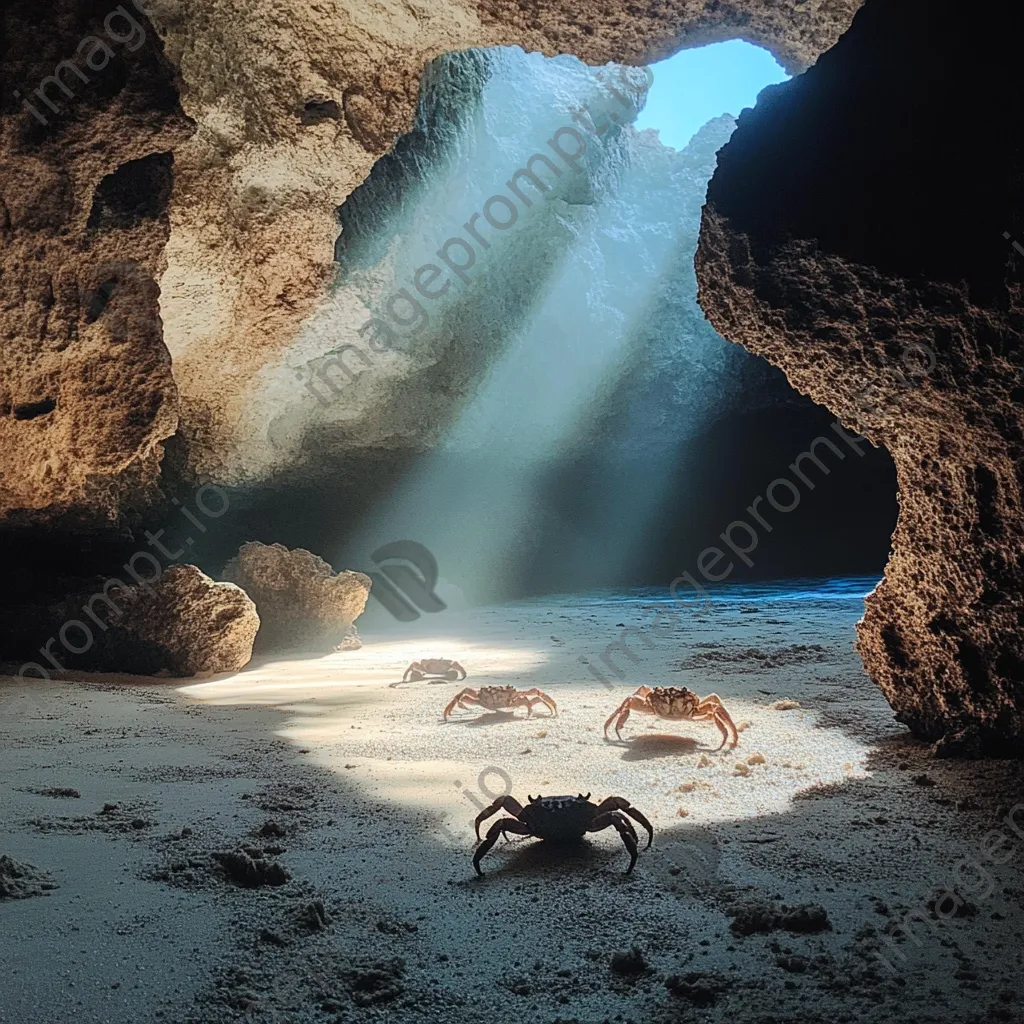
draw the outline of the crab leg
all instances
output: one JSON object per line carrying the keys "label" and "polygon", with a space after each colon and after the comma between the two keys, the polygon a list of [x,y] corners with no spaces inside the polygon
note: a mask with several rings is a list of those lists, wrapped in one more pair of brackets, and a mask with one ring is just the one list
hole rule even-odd
{"label": "crab leg", "polygon": [[626,873],[631,873],[638,858],[638,849],[635,831],[630,823],[621,813],[613,810],[594,818],[587,830],[594,832],[602,830],[613,825],[618,831],[623,842],[630,854],[631,860]]}
{"label": "crab leg", "polygon": [[499,810],[503,810],[512,815],[517,816],[522,813],[523,809],[522,805],[516,800],[510,796],[506,795],[498,798],[488,807],[479,813],[475,820],[475,831],[477,840],[480,841],[479,825],[487,818],[493,815]]}
{"label": "crab leg", "polygon": [[471,703],[479,703],[478,699],[478,691],[471,688],[465,688],[450,701],[443,713],[443,719],[446,720],[448,716],[457,705],[464,708],[467,706],[463,702],[465,699]]}
{"label": "crab leg", "polygon": [[[722,732],[723,736],[722,742],[716,750],[721,750],[730,739],[732,738],[728,729],[717,712],[711,712],[711,717],[718,729]],[[734,742],[731,746],[735,746]]]}
{"label": "crab leg", "polygon": [[503,818],[492,824],[489,829],[485,838],[476,851],[473,858],[473,865],[478,875],[484,875],[479,865],[482,858],[493,846],[500,836],[510,832],[516,834],[528,836],[533,834],[528,825],[514,818]]}
{"label": "crab leg", "polygon": [[712,718],[715,724],[723,734],[722,744],[716,749],[720,750],[730,739],[734,748],[738,743],[738,731],[731,717],[726,710],[717,694],[711,694],[702,699],[697,709],[702,719]]}
{"label": "crab leg", "polygon": [[712,720],[722,734],[723,738],[719,746],[715,748],[716,752],[722,749],[727,741],[730,737],[729,733],[725,726],[716,713],[716,709],[707,709],[703,710],[698,710],[691,718],[692,721],[705,721]]}
{"label": "crab leg", "polygon": [[607,730],[612,721],[616,720],[615,729],[617,737],[621,740],[620,730],[628,719],[631,711],[651,714],[655,713],[648,704],[645,698],[650,691],[648,687],[641,687],[636,693],[625,699],[616,711],[607,720],[604,727],[605,738],[607,739]]}
{"label": "crab leg", "polygon": [[525,706],[528,710],[528,718],[532,715],[533,708],[538,704],[542,704],[557,717],[557,708],[553,706],[554,702],[543,694],[539,696],[533,697],[527,695],[529,691],[521,693],[517,694],[514,700],[514,706]]}
{"label": "crab leg", "polygon": [[[459,681],[463,680],[467,677],[467,673],[464,667],[458,662],[452,662],[452,669],[456,670],[455,681]],[[457,672],[462,672],[460,677]]]}
{"label": "crab leg", "polygon": [[408,667],[403,675],[402,682],[414,681],[423,678],[423,673],[418,670],[413,663]]}
{"label": "crab leg", "polygon": [[621,811],[630,816],[644,827],[649,835],[647,846],[649,849],[653,841],[653,827],[645,816],[637,809],[632,806],[624,797],[610,796],[601,802],[597,809],[598,813],[604,813],[612,810]]}
{"label": "crab leg", "polygon": [[723,720],[732,732],[732,747],[737,746],[739,738],[737,727],[729,714],[719,701],[719,703],[716,708],[715,715],[716,724],[722,725]]}
{"label": "crab leg", "polygon": [[541,702],[547,707],[556,715],[558,714],[557,705],[553,698],[537,688],[532,688],[528,690],[521,691],[521,695],[534,698],[529,705],[531,709],[536,703]]}
{"label": "crab leg", "polygon": [[[704,710],[704,705],[711,704],[714,708],[727,722],[735,732],[735,726],[720,697],[715,693],[711,693],[702,699],[700,703],[702,710]],[[738,731],[736,734],[738,740]]]}

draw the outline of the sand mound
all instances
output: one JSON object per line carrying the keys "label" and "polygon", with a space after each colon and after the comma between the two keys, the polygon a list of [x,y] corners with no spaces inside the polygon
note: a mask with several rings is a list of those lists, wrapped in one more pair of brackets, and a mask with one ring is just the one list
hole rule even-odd
{"label": "sand mound", "polygon": [[29,898],[57,888],[57,884],[53,882],[48,874],[28,864],[20,863],[3,854],[0,858],[0,900]]}

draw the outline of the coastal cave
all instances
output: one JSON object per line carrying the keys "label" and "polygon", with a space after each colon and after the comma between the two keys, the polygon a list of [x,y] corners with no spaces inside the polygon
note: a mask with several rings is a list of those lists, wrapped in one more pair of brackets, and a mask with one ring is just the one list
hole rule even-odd
{"label": "coastal cave", "polygon": [[[1023,719],[1020,97],[1008,13],[974,17],[924,0],[680,0],[629,7],[433,0],[398,5],[61,0],[45,21],[26,0],[11,0],[0,15],[0,545],[9,581],[0,605],[0,726],[8,784],[0,795],[0,928],[24,941],[4,951],[0,1020],[225,1021],[484,1020],[489,984],[529,1020],[880,1020],[1012,1022],[1021,959],[1019,762]],[[714,115],[674,148],[639,122],[670,59],[740,41],[769,51],[780,70],[746,107]],[[62,919],[85,934],[66,989],[50,981]],[[555,842],[492,845],[500,834],[567,840],[577,825],[611,830],[558,854]],[[621,926],[596,923],[611,892]]]}

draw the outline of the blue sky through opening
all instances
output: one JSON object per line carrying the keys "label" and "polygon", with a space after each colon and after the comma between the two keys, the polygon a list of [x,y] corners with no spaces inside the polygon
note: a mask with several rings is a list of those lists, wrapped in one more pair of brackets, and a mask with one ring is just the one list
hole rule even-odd
{"label": "blue sky through opening", "polygon": [[658,130],[662,143],[681,150],[706,122],[724,113],[737,116],[743,108],[753,106],[758,93],[768,85],[784,81],[789,77],[768,51],[739,39],[698,48],[683,50],[667,60],[651,65],[654,77],[645,107],[634,124],[637,129],[652,128]]}

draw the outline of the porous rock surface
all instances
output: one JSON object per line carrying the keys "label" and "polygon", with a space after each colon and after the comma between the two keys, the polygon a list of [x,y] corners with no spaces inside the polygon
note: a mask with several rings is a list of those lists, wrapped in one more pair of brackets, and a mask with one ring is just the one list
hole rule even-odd
{"label": "porous rock surface", "polygon": [[[133,0],[109,26],[114,6],[95,0],[54,0],[41,21],[37,4],[12,0],[0,8],[0,529],[0,551],[48,607],[77,585],[63,580],[65,554],[83,563],[69,568],[80,576],[113,571],[180,478],[226,483],[243,479],[238,415],[262,366],[286,349],[331,279],[337,208],[411,121],[423,67],[443,51],[512,43],[549,54],[571,51],[591,62],[655,60],[683,46],[739,36],[767,46],[792,69],[803,67],[834,42],[849,22],[859,0],[736,0],[674,0],[621,12],[613,6],[455,0],[367,5],[355,0],[329,0],[312,8],[297,0]],[[55,111],[34,94],[42,83]]]}
{"label": "porous rock surface", "polygon": [[[108,40],[113,57],[96,71],[88,67],[77,49],[87,37],[107,39],[103,24],[113,5],[97,0],[56,0],[41,19],[39,4],[12,0],[0,6],[0,522],[13,525],[70,519],[79,528],[95,529],[118,517],[124,505],[144,505],[154,497],[163,443],[178,427],[176,392],[159,314],[157,277],[163,272],[174,149],[185,141],[192,127],[178,105],[174,68],[167,62],[160,39],[143,14],[133,9],[145,41],[122,21],[113,25],[115,33],[134,42],[132,52]],[[58,111],[51,110],[34,92],[61,62],[72,60],[59,74],[66,93],[51,81],[43,90]],[[30,98],[45,125],[14,94]]]}
{"label": "porous rock surface", "polygon": [[[602,1],[567,6],[555,0],[432,0],[428,3],[386,2],[369,7],[361,0],[327,0],[313,8],[299,0],[160,0],[150,7],[173,62],[181,69],[182,105],[199,126],[195,136],[176,150],[167,269],[163,276],[161,305],[192,465],[222,483],[244,484],[253,474],[244,459],[248,439],[243,414],[260,385],[262,368],[278,362],[323,297],[332,276],[338,205],[366,178],[374,163],[410,127],[425,65],[444,52],[480,46],[516,45],[546,54],[571,53],[594,65],[614,61],[639,64],[663,58],[679,48],[739,37],[767,46],[793,71],[807,66],[845,30],[860,0],[734,0],[671,0],[622,8]],[[437,226],[451,234],[458,224]]]}
{"label": "porous rock surface", "polygon": [[328,563],[305,549],[290,549],[280,544],[250,542],[243,545],[236,556],[224,568],[222,577],[242,587],[255,603],[262,624],[255,643],[258,651],[290,649],[322,650],[358,648],[358,639],[352,624],[363,611],[370,591],[371,579],[363,573],[347,570],[336,574]]}
{"label": "porous rock surface", "polygon": [[902,722],[946,752],[1020,755],[1024,738],[1024,520],[1020,504],[1024,461],[1024,373],[1022,283],[1024,260],[1010,244],[1024,237],[1022,126],[1024,91],[1009,48],[1014,35],[1009,21],[965,18],[962,7],[946,2],[868,0],[845,37],[803,76],[767,91],[722,151],[709,191],[696,263],[702,306],[719,332],[782,367],[795,387],[832,409],[843,422],[892,452],[898,474],[900,515],[884,580],[868,599],[857,642],[865,664]]}
{"label": "porous rock surface", "polygon": [[[114,671],[148,675],[166,674],[179,677],[240,670],[250,659],[260,621],[253,603],[241,588],[229,583],[216,582],[191,564],[169,566],[153,583],[110,585],[110,580],[99,579],[49,606],[25,606],[11,633],[23,646],[23,656],[53,674],[55,668],[38,648],[44,647],[63,668],[91,671]],[[22,674],[29,679],[42,675],[37,668],[26,667]]]}

